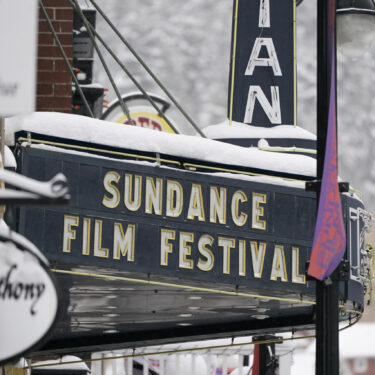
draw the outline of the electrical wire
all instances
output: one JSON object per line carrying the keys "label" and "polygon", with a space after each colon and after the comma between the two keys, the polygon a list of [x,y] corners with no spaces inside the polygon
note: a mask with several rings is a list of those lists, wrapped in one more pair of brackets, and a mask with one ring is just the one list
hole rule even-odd
{"label": "electrical wire", "polygon": [[[125,66],[116,55],[91,24],[89,22],[88,26],[91,31],[104,47],[116,62],[129,78],[137,88],[143,95],[153,107],[157,112],[160,117],[174,130],[174,132],[178,134],[179,132],[166,116],[156,104],[154,100],[150,97],[140,84]],[[123,100],[122,98],[121,96],[121,100]]]}
{"label": "electrical wire", "polygon": [[151,70],[140,56],[136,52],[130,44],[121,34],[118,30],[105,14],[101,8],[97,4],[94,0],[89,0],[91,3],[100,14],[114,32],[133,55],[154,81],[164,92],[167,96],[179,110],[188,122],[198,133],[202,137],[207,138],[204,134],[191,118],[166,88]]}
{"label": "electrical wire", "polygon": [[[143,357],[161,355],[169,355],[179,353],[183,353],[203,351],[205,350],[208,351],[216,349],[221,349],[259,344],[284,343],[282,342],[295,341],[305,339],[311,339],[317,337],[314,335],[307,335],[298,337],[294,337],[294,335],[291,336],[293,337],[272,339],[245,343],[217,345],[195,348],[178,349],[162,351],[158,351],[146,353],[136,353],[135,347],[132,354],[123,355],[119,356],[114,356],[102,358],[97,358],[86,360],[80,360],[61,362],[50,363],[46,364],[30,365],[26,367],[22,367],[22,369],[30,369],[47,367],[52,366],[66,365],[70,364],[87,363],[101,361],[131,358]],[[340,332],[354,325],[359,321],[359,316],[355,321],[340,329],[339,330]]]}
{"label": "electrical wire", "polygon": [[90,117],[94,118],[94,115],[89,105],[76,77],[70,64],[67,56],[64,50],[56,32],[51,21],[49,17],[42,1],[43,0],[39,0],[39,4],[42,11],[43,15],[46,20],[50,30],[57,45],[60,52],[74,82],[76,90],[77,90],[83,102],[86,109],[90,116]]}
{"label": "electrical wire", "polygon": [[123,100],[116,84],[115,83],[112,75],[100,50],[96,42],[92,31],[90,27],[91,26],[89,22],[83,13],[81,8],[77,0],[68,0],[73,8],[79,16],[84,24],[86,29],[93,44],[95,50],[98,56],[114,90],[119,101],[121,108],[127,119],[130,125],[132,121],[129,110],[127,106]]}

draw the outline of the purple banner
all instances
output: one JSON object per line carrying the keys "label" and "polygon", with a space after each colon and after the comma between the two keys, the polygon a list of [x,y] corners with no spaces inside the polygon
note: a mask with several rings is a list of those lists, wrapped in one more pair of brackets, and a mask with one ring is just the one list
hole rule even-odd
{"label": "purple banner", "polygon": [[328,39],[330,67],[330,94],[328,124],[323,174],[321,186],[317,219],[314,237],[313,246],[308,273],[309,275],[321,280],[329,277],[339,264],[344,254],[346,246],[345,230],[342,212],[341,199],[338,184],[337,141],[337,135],[336,130],[337,126],[336,107],[336,73],[335,34],[335,1],[330,0],[329,11]]}

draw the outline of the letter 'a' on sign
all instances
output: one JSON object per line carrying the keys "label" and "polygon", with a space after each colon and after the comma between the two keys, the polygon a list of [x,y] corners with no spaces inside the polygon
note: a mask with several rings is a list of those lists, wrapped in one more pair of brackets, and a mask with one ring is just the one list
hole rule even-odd
{"label": "letter 'a' on sign", "polygon": [[35,92],[36,70],[36,49],[38,18],[38,0],[0,0],[0,49],[1,53],[0,66],[0,116],[8,116],[35,111]]}
{"label": "letter 'a' on sign", "polygon": [[296,86],[295,29],[295,0],[234,0],[232,44],[228,108],[228,114],[229,122],[233,121],[261,127],[271,127],[279,125],[296,125]]}
{"label": "letter 'a' on sign", "polygon": [[50,333],[56,321],[58,309],[58,298],[54,280],[49,270],[46,261],[35,247],[19,234],[13,232],[7,239],[0,234],[0,355],[0,365],[16,360],[35,347]]}

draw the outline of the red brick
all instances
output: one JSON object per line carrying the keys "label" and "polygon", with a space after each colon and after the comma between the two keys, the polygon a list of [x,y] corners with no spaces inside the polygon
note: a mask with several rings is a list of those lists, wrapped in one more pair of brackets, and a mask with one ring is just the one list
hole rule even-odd
{"label": "red brick", "polygon": [[56,9],[56,20],[64,20],[71,21],[73,18],[73,12],[72,8],[70,9]]}
{"label": "red brick", "polygon": [[[55,10],[52,8],[48,8],[50,9],[45,9],[49,18],[52,20],[56,19],[55,18]],[[43,9],[39,9],[39,20],[44,20],[45,18],[44,14],[42,10]]]}
{"label": "red brick", "polygon": [[70,73],[66,72],[38,72],[38,76],[37,81],[39,83],[61,83],[70,84],[71,82],[71,78]]}
{"label": "red brick", "polygon": [[62,34],[58,35],[59,40],[62,45],[65,46],[72,46],[73,44],[73,34],[71,33],[67,34]]}
{"label": "red brick", "polygon": [[[46,57],[54,58],[58,57],[62,58],[62,54],[57,46],[39,46],[38,49],[38,56],[39,58]],[[65,53],[68,57],[72,56],[72,46],[64,46],[63,49]]]}
{"label": "red brick", "polygon": [[[39,33],[38,40],[38,44],[41,45],[57,45],[54,38],[51,33]],[[57,34],[58,39],[63,46],[72,46],[73,42],[73,37],[72,33],[68,33],[70,34]]]}
{"label": "red brick", "polygon": [[70,3],[67,1],[69,0],[43,0],[43,3],[46,8],[52,7],[61,8],[71,8]]}
{"label": "red brick", "polygon": [[[56,33],[72,33],[73,25],[72,21],[53,21],[52,24],[54,29]],[[44,20],[40,20],[39,23],[39,32],[50,32],[50,29],[48,23]]]}
{"label": "red brick", "polygon": [[38,63],[37,67],[38,71],[53,71],[54,63],[53,65],[53,60],[47,59],[38,59]]}
{"label": "red brick", "polygon": [[54,39],[51,33],[39,33],[38,38],[38,45],[54,45],[55,43]]}
{"label": "red brick", "polygon": [[68,109],[68,107],[61,108],[47,107],[39,106],[41,107],[37,107],[37,111],[42,112],[54,112],[67,113],[71,113],[71,105]]}
{"label": "red brick", "polygon": [[[54,71],[59,72],[69,72],[69,69],[68,69],[64,60],[55,60],[54,65]],[[70,65],[72,65],[72,61],[70,58]]]}
{"label": "red brick", "polygon": [[37,87],[37,96],[48,96],[53,95],[53,85],[51,84],[38,84]]}
{"label": "red brick", "polygon": [[62,97],[59,98],[51,96],[53,97],[37,97],[37,107],[40,108],[52,108],[56,109],[60,108],[62,109],[66,108],[70,108],[72,102],[71,97],[62,98]]}
{"label": "red brick", "polygon": [[72,96],[72,85],[70,84],[57,84],[55,85],[54,86],[54,95],[57,97],[67,97],[71,98]]}

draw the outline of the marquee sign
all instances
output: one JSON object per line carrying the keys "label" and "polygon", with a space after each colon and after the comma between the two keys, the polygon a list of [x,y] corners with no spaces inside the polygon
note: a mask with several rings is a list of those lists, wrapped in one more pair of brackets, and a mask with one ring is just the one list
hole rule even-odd
{"label": "marquee sign", "polygon": [[229,98],[229,119],[239,122],[257,126],[268,127],[279,125],[296,125],[296,81],[295,48],[295,0],[234,0],[234,16],[232,40],[232,49]]}
{"label": "marquee sign", "polygon": [[[266,329],[278,331],[312,327],[314,316],[315,283],[306,278],[306,264],[310,257],[316,212],[315,193],[286,186],[259,183],[229,175],[225,177],[132,161],[118,160],[21,147],[18,156],[18,166],[22,174],[41,180],[62,171],[69,181],[72,200],[71,207],[20,208],[18,230],[36,244],[52,264],[62,286],[67,312],[58,334],[46,349],[55,352],[69,345],[81,349],[105,343],[121,347],[161,343],[172,337],[176,339],[220,337],[227,335],[250,334]],[[357,265],[363,222],[354,225],[345,217],[361,211],[363,206],[353,198],[343,196],[343,210],[347,229],[351,239],[348,258]],[[362,279],[353,276],[342,290],[343,299],[348,298],[355,309],[362,309],[364,296]],[[89,334],[91,340],[83,340]]]}
{"label": "marquee sign", "polygon": [[[224,283],[233,283],[262,288],[279,288],[307,292],[305,265],[309,257],[315,212],[315,201],[312,195],[296,189],[290,190],[273,185],[257,184],[239,180],[218,178],[200,174],[129,164],[94,160],[89,163],[78,162],[70,164],[70,173],[64,170],[71,185],[72,195],[76,197],[74,206],[67,210],[46,209],[42,219],[37,211],[21,212],[21,227],[38,245],[51,261],[60,261],[85,265],[96,265],[129,271],[153,273],[172,276],[178,275]],[[54,161],[46,159],[48,165]]]}

